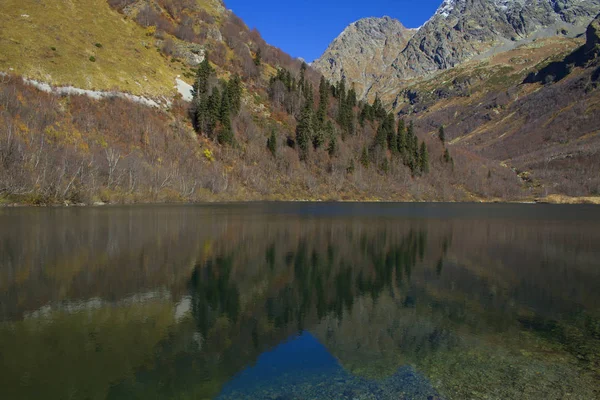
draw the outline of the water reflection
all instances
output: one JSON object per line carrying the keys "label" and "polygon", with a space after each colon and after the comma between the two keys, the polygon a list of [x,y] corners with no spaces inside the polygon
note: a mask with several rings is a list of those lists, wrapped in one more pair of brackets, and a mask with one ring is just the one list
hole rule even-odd
{"label": "water reflection", "polygon": [[596,398],[600,396],[600,213],[597,209],[511,206],[413,206],[373,205],[358,209],[351,205],[255,205],[251,206],[151,207],[91,209],[0,210],[0,363],[0,385],[10,399],[51,398],[129,399],[134,398],[396,399],[401,398]]}

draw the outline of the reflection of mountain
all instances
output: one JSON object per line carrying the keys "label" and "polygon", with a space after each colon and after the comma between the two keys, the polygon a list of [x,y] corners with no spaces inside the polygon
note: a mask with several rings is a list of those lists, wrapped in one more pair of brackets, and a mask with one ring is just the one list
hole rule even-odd
{"label": "reflection of mountain", "polygon": [[[64,213],[62,233],[52,238],[49,223],[32,218],[32,227],[10,235],[0,229],[0,260],[9,296],[1,298],[3,314],[14,320],[0,325],[0,354],[15,354],[13,364],[0,363],[1,384],[18,399],[42,390],[49,399],[64,397],[65,390],[99,394],[99,398],[214,398],[234,376],[255,364],[261,366],[261,355],[301,332],[314,336],[344,369],[333,372],[358,385],[353,388],[371,393],[384,387],[392,395],[405,389],[408,364],[445,398],[485,397],[528,398],[517,394],[557,398],[568,392],[583,398],[596,398],[600,380],[600,319],[598,313],[600,271],[596,268],[600,239],[593,212],[583,210],[576,219],[546,219],[543,206],[511,220],[493,205],[480,215],[464,206],[448,207],[447,217],[434,207],[413,208],[410,212],[430,217],[411,218],[387,210],[360,216],[343,216],[350,206],[335,206],[336,217],[313,217],[305,215],[312,206],[285,207],[285,213],[273,205],[268,212],[260,207],[169,208],[148,209],[136,215],[120,212],[71,219]],[[67,358],[69,364],[54,372],[58,385],[49,385],[43,375],[49,360],[60,356],[62,351],[91,356]],[[63,280],[48,277],[44,262],[64,259],[75,260]],[[88,372],[98,374],[98,384],[64,378]],[[42,306],[34,294],[38,288],[42,299],[57,299],[43,312],[31,312]],[[26,381],[26,391],[19,377],[29,375],[36,365],[35,381]],[[120,363],[119,368],[95,369],[98,364]],[[157,297],[130,296],[135,293],[166,293]],[[91,256],[79,259],[72,255],[85,249]],[[63,298],[82,306],[66,308]],[[27,356],[20,359],[17,355],[27,345]],[[102,262],[88,262],[108,252]],[[24,322],[16,317],[26,314]]]}

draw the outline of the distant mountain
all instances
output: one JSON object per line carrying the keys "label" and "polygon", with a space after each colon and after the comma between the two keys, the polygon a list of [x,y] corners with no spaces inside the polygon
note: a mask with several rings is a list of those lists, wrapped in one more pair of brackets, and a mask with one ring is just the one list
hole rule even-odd
{"label": "distant mountain", "polygon": [[364,95],[374,80],[378,79],[383,71],[391,65],[401,51],[405,49],[409,41],[416,33],[417,29],[408,29],[398,20],[386,16],[382,18],[365,18],[351,24],[331,43],[325,53],[312,65],[333,81],[338,81],[345,77],[353,82],[359,96]]}
{"label": "distant mountain", "polygon": [[[346,48],[344,52],[333,53],[330,49],[315,63],[315,67],[327,76],[333,77],[336,71],[343,70],[347,79],[365,88],[362,94],[371,94],[371,98],[376,93],[392,89],[404,80],[423,76],[453,67],[476,57],[484,57],[509,50],[524,42],[539,38],[559,35],[572,37],[584,32],[588,24],[600,11],[600,0],[444,0],[432,18],[411,37],[392,62],[375,71],[375,66],[380,67],[381,63],[373,64],[372,73],[368,76],[357,74],[353,65],[371,63],[373,58],[370,54],[361,55],[359,51]],[[367,33],[349,28],[329,46],[334,48],[337,42],[358,43],[366,41],[363,37]],[[391,31],[387,38],[379,38],[373,44],[375,51],[388,41],[398,41],[398,33]],[[325,66],[329,65],[336,65],[335,72]],[[354,37],[350,37],[352,32],[356,32]]]}

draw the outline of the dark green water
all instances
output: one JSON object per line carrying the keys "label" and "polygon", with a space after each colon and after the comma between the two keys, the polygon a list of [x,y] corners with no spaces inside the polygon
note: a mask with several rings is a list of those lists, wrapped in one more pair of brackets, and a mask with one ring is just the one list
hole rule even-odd
{"label": "dark green water", "polygon": [[600,207],[521,205],[257,204],[251,205],[170,206],[64,209],[0,209],[0,396],[4,399],[280,399],[600,399]]}

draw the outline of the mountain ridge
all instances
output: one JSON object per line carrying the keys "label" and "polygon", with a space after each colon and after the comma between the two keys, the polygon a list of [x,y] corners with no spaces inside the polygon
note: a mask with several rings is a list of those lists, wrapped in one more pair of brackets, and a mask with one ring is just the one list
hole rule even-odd
{"label": "mountain ridge", "polygon": [[[600,0],[592,0],[583,2],[579,0],[444,0],[434,15],[421,27],[413,35],[391,64],[383,67],[373,74],[368,81],[346,73],[348,81],[359,80],[365,89],[360,94],[371,99],[378,93],[400,85],[403,81],[430,75],[442,70],[448,69],[479,56],[492,55],[495,48],[505,51],[515,47],[521,43],[538,38],[559,35],[572,37],[585,32],[588,24],[600,11]],[[370,62],[369,55],[363,60],[356,60],[356,55],[350,52],[333,54],[329,49],[313,65],[327,77],[339,76],[345,65]],[[335,69],[325,68],[324,58],[328,60],[330,65],[336,65]]]}

